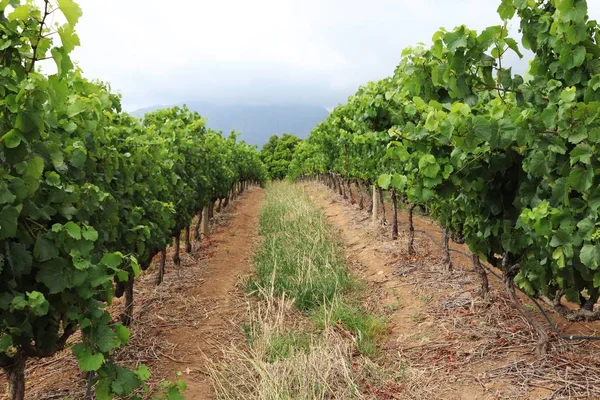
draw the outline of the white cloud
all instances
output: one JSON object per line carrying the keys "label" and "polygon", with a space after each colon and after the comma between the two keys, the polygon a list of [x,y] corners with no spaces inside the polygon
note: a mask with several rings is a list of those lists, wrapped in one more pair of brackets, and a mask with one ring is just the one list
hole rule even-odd
{"label": "white cloud", "polygon": [[[83,45],[73,54],[87,76],[111,82],[113,89],[122,91],[127,109],[159,103],[165,104],[190,99],[229,102],[267,103],[272,102],[309,102],[329,106],[344,99],[359,85],[391,74],[400,57],[401,50],[418,42],[427,42],[439,27],[452,28],[463,23],[477,30],[501,22],[495,11],[499,1],[493,0],[303,0],[172,0],[168,2],[153,0],[78,0],[85,13],[77,29]],[[589,0],[590,16],[600,20],[600,1]]]}

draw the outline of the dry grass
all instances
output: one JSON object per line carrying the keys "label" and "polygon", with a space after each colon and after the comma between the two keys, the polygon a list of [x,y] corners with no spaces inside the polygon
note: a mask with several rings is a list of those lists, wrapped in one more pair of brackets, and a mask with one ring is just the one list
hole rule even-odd
{"label": "dry grass", "polygon": [[[261,289],[263,301],[254,305],[249,312],[249,328],[247,332],[248,346],[224,349],[222,358],[217,363],[207,359],[208,371],[219,399],[258,399],[262,400],[305,399],[358,399],[367,398],[362,392],[365,381],[377,382],[385,376],[378,367],[365,357],[354,357],[355,345],[353,337],[332,327],[327,327],[319,332],[311,332],[306,319],[296,311],[292,301],[283,296],[274,297],[272,291]],[[282,356],[273,358],[273,349],[280,346],[281,338],[299,335],[298,331],[303,339]]]}
{"label": "dry grass", "polygon": [[381,387],[385,387],[390,376],[364,355],[374,355],[377,351],[377,341],[386,331],[385,321],[368,314],[356,300],[347,298],[355,284],[347,272],[339,238],[331,232],[322,213],[299,188],[288,183],[273,184],[267,191],[266,201],[261,213],[260,230],[265,238],[255,257],[256,277],[249,282],[250,289],[259,295],[249,304],[248,321],[245,325],[246,345],[224,348],[218,362],[206,359],[208,371],[219,399],[258,399],[262,400],[305,399],[355,399],[372,398]]}

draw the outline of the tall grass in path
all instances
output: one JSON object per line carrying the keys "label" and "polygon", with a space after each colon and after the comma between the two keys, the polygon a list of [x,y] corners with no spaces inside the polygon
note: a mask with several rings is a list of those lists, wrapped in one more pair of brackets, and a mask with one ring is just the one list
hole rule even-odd
{"label": "tall grass in path", "polygon": [[322,211],[316,208],[310,199],[295,185],[283,182],[271,185],[267,190],[265,203],[260,216],[260,232],[264,237],[264,242],[258,251],[255,258],[256,278],[249,283],[249,288],[254,291],[259,287],[272,287],[274,296],[285,294],[289,298],[294,299],[296,306],[302,310],[309,310],[332,301],[336,295],[349,288],[353,282],[344,266],[344,260],[339,241],[329,230]]}
{"label": "tall grass in path", "polygon": [[346,303],[347,295],[356,286],[345,268],[341,242],[328,228],[323,212],[317,208],[299,186],[281,182],[268,187],[260,218],[260,232],[264,239],[255,256],[256,275],[248,283],[248,289],[257,294],[260,301],[252,303],[249,320],[243,327],[246,338],[246,348],[225,347],[220,362],[208,362],[208,370],[219,399],[303,400],[322,399],[363,399],[363,384],[384,379],[379,367],[367,357],[377,353],[377,339],[386,330],[384,321],[365,312],[357,301],[352,301],[352,306]]}

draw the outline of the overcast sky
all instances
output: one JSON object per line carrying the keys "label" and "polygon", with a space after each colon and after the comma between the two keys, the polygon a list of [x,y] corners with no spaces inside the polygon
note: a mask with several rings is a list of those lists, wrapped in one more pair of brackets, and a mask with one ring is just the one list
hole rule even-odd
{"label": "overcast sky", "polygon": [[[398,63],[402,49],[420,42],[429,42],[432,35],[439,27],[452,28],[463,23],[476,30],[502,23],[496,13],[497,0],[175,0],[78,0],[84,12],[77,29],[83,45],[73,55],[88,77],[110,82],[113,89],[122,92],[124,107],[129,111],[156,104],[169,104],[192,100],[245,104],[298,103],[318,104],[329,108],[345,100],[361,84],[390,75]],[[591,18],[600,19],[600,0],[588,0]]]}

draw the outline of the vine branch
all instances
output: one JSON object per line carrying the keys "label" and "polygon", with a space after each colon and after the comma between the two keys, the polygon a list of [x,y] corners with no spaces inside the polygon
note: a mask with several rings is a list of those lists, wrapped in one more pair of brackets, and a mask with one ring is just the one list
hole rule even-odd
{"label": "vine branch", "polygon": [[32,72],[35,66],[36,61],[38,61],[37,56],[37,50],[40,42],[44,37],[44,30],[45,22],[48,16],[52,14],[56,10],[49,10],[50,2],[49,0],[44,0],[44,14],[41,21],[39,21],[39,28],[38,39],[34,45],[32,45],[32,56],[31,63],[27,71],[28,74]]}

